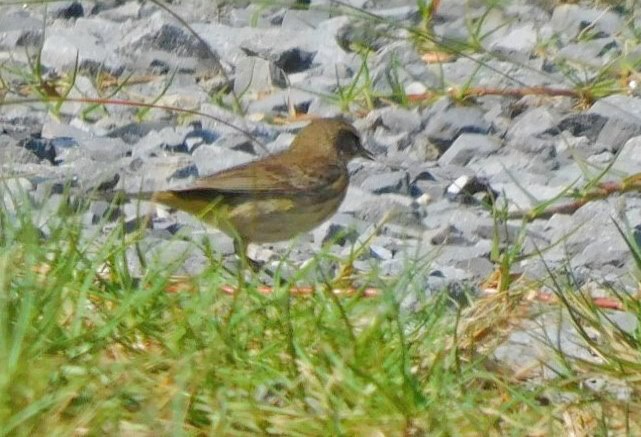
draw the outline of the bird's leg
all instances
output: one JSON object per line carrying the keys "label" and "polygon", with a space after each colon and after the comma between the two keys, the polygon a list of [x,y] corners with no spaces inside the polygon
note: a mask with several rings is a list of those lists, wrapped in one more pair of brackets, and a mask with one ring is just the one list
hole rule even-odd
{"label": "bird's leg", "polygon": [[248,266],[253,272],[257,273],[262,269],[263,264],[248,257],[247,253],[248,243],[243,241],[239,239],[234,239],[234,249],[236,254],[239,258],[241,265],[241,270]]}

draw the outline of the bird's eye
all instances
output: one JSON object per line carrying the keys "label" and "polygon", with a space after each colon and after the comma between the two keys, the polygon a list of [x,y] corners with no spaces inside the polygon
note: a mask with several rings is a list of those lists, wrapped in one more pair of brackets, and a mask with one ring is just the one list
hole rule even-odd
{"label": "bird's eye", "polygon": [[349,157],[353,157],[359,154],[359,151],[361,147],[360,139],[358,135],[351,131],[348,130],[344,130],[339,133],[337,140],[337,144],[338,150],[342,155]]}

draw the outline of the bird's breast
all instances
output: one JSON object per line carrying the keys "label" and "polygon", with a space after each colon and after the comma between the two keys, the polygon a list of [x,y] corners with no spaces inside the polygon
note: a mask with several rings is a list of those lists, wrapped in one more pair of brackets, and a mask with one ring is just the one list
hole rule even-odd
{"label": "bird's breast", "polygon": [[230,208],[228,216],[230,223],[242,238],[248,241],[260,243],[287,240],[297,235],[311,230],[322,223],[335,213],[344,199],[348,185],[348,176],[346,172],[329,183],[314,190],[305,190],[291,194],[264,196],[252,199],[247,199]]}

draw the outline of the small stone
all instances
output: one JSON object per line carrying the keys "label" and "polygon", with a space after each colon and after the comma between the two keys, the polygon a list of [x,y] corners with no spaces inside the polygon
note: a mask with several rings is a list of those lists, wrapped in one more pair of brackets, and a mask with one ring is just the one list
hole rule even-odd
{"label": "small stone", "polygon": [[596,140],[599,143],[610,145],[610,151],[617,152],[623,144],[631,138],[641,135],[641,125],[638,123],[641,116],[641,98],[621,95],[612,95],[599,100],[586,112],[589,114],[597,114],[607,119]]}
{"label": "small stone", "polygon": [[578,36],[586,27],[606,35],[613,35],[619,33],[623,26],[623,17],[610,10],[605,10],[570,4],[560,4],[554,10],[551,18],[551,22],[554,30],[568,39],[572,39]]}
{"label": "small stone", "polygon": [[497,36],[489,45],[490,51],[499,53],[521,62],[527,61],[530,57],[532,52],[538,42],[538,34],[534,23],[519,23],[507,31],[505,35]]}
{"label": "small stone", "polygon": [[19,145],[27,150],[31,151],[38,159],[45,160],[53,164],[57,163],[56,162],[56,150],[53,144],[50,140],[39,138],[30,138],[19,142]]}
{"label": "small stone", "polygon": [[428,90],[426,86],[419,82],[413,82],[405,86],[405,93],[408,95],[421,95],[425,94]]}
{"label": "small stone", "polygon": [[585,379],[582,383],[583,387],[595,393],[606,393],[612,396],[620,402],[629,402],[634,394],[634,390],[624,381],[603,375],[604,376],[595,376]]}
{"label": "small stone", "polygon": [[453,245],[469,245],[470,242],[464,237],[462,232],[453,225],[450,224],[441,229],[438,230],[429,240],[431,244],[436,245],[448,244]]}
{"label": "small stone", "polygon": [[204,145],[196,149],[192,155],[198,174],[202,176],[210,175],[231,167],[249,162],[255,159],[255,156],[245,152],[218,147],[215,143],[211,145]]}
{"label": "small stone", "polygon": [[285,13],[282,20],[281,27],[284,29],[296,31],[305,31],[316,28],[320,22],[329,19],[329,11],[322,9],[314,9],[304,10],[288,9]]}
{"label": "small stone", "polygon": [[393,256],[392,251],[382,246],[376,245],[370,245],[369,250],[371,255],[377,259],[382,260],[388,260],[392,259]]}
{"label": "small stone", "polygon": [[451,164],[463,166],[467,165],[474,158],[486,157],[497,151],[500,147],[500,142],[493,137],[480,134],[468,134],[466,133],[459,136],[454,142],[441,156],[438,161],[440,165],[449,165]]}
{"label": "small stone", "polygon": [[415,111],[394,107],[387,107],[380,111],[380,121],[384,127],[390,131],[397,133],[411,133],[421,128],[422,122],[419,114]]}
{"label": "small stone", "polygon": [[27,164],[36,164],[40,162],[39,158],[25,147],[20,147],[18,141],[17,141],[8,135],[0,134],[0,165]]}
{"label": "small stone", "polygon": [[388,173],[372,175],[368,177],[360,184],[362,188],[376,194],[390,193],[409,194],[409,176],[407,172],[403,171],[396,171]]}
{"label": "small stone", "polygon": [[614,38],[608,37],[606,38],[601,38],[588,41],[580,41],[576,43],[572,43],[565,46],[557,53],[558,59],[572,62],[579,62],[588,66],[596,68],[601,68],[611,63],[612,58],[620,56],[620,50]]}
{"label": "small stone", "polygon": [[508,130],[507,135],[508,140],[514,143],[518,143],[527,142],[530,137],[537,137],[541,138],[544,135],[557,133],[556,125],[558,118],[558,114],[545,107],[535,107],[518,116]]}
{"label": "small stone", "polygon": [[461,199],[466,200],[471,196],[478,193],[485,193],[489,195],[494,199],[497,199],[499,193],[494,190],[486,179],[477,177],[461,176],[452,183],[447,189],[446,194],[451,199]]}
{"label": "small stone", "polygon": [[[95,75],[102,71],[118,76],[123,72],[125,67],[121,57],[117,55],[115,44],[107,44],[89,31],[81,28],[79,19],[74,27],[69,29],[47,28],[47,36],[44,41],[40,59],[43,65],[60,72],[71,71],[77,66]],[[90,20],[96,25],[95,20]]]}
{"label": "small stone", "polygon": [[[125,37],[121,44],[126,47],[130,51],[136,51],[147,52],[151,49],[158,50],[171,53],[175,56],[182,57],[194,57],[202,59],[209,59],[215,51],[211,48],[204,46],[202,42],[181,25],[172,21],[169,17],[158,11],[146,20],[145,25],[137,26],[130,32]],[[209,61],[218,63],[218,58]]]}
{"label": "small stone", "polygon": [[490,129],[490,124],[483,118],[483,113],[479,108],[471,107],[461,107],[446,99],[442,99],[433,106],[428,112],[428,120],[425,129],[429,139],[443,150],[447,149],[462,133],[472,133],[487,134]]}
{"label": "small stone", "polygon": [[598,137],[601,130],[607,121],[606,117],[597,113],[585,113],[583,112],[570,114],[562,118],[557,127],[559,131],[569,131],[574,137],[585,137],[594,142]]}
{"label": "small stone", "polygon": [[248,57],[238,62],[234,84],[234,92],[238,95],[243,95],[247,93],[256,93],[268,91],[275,87],[287,87],[287,82],[283,71],[270,61],[256,57]]}
{"label": "small stone", "polygon": [[69,4],[57,8],[53,11],[53,15],[57,18],[66,19],[78,18],[84,16],[84,9],[81,3],[74,1]]}
{"label": "small stone", "polygon": [[345,213],[337,213],[327,222],[318,227],[313,231],[314,241],[317,247],[324,246],[330,242],[342,246],[349,243],[354,243],[360,234],[366,227],[366,223],[360,220],[356,219],[353,215]]}
{"label": "small stone", "polygon": [[92,202],[87,213],[89,216],[91,224],[95,225],[99,223],[104,219],[110,221],[114,220],[120,216],[120,209],[111,203],[103,200],[99,200]]}

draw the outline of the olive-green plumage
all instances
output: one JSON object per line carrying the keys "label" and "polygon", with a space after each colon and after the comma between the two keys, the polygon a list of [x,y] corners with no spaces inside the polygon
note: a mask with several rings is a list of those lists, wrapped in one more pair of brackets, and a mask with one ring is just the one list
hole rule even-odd
{"label": "olive-green plumage", "polygon": [[218,228],[234,238],[244,246],[251,242],[269,242],[285,240],[314,228],[331,216],[339,207],[345,196],[349,181],[347,165],[350,160],[358,156],[371,159],[371,155],[361,145],[357,131],[347,122],[335,119],[319,119],[313,121],[299,132],[292,144],[287,150],[256,161],[237,166],[197,180],[186,188],[152,193],[151,200],[193,214],[205,222]]}

